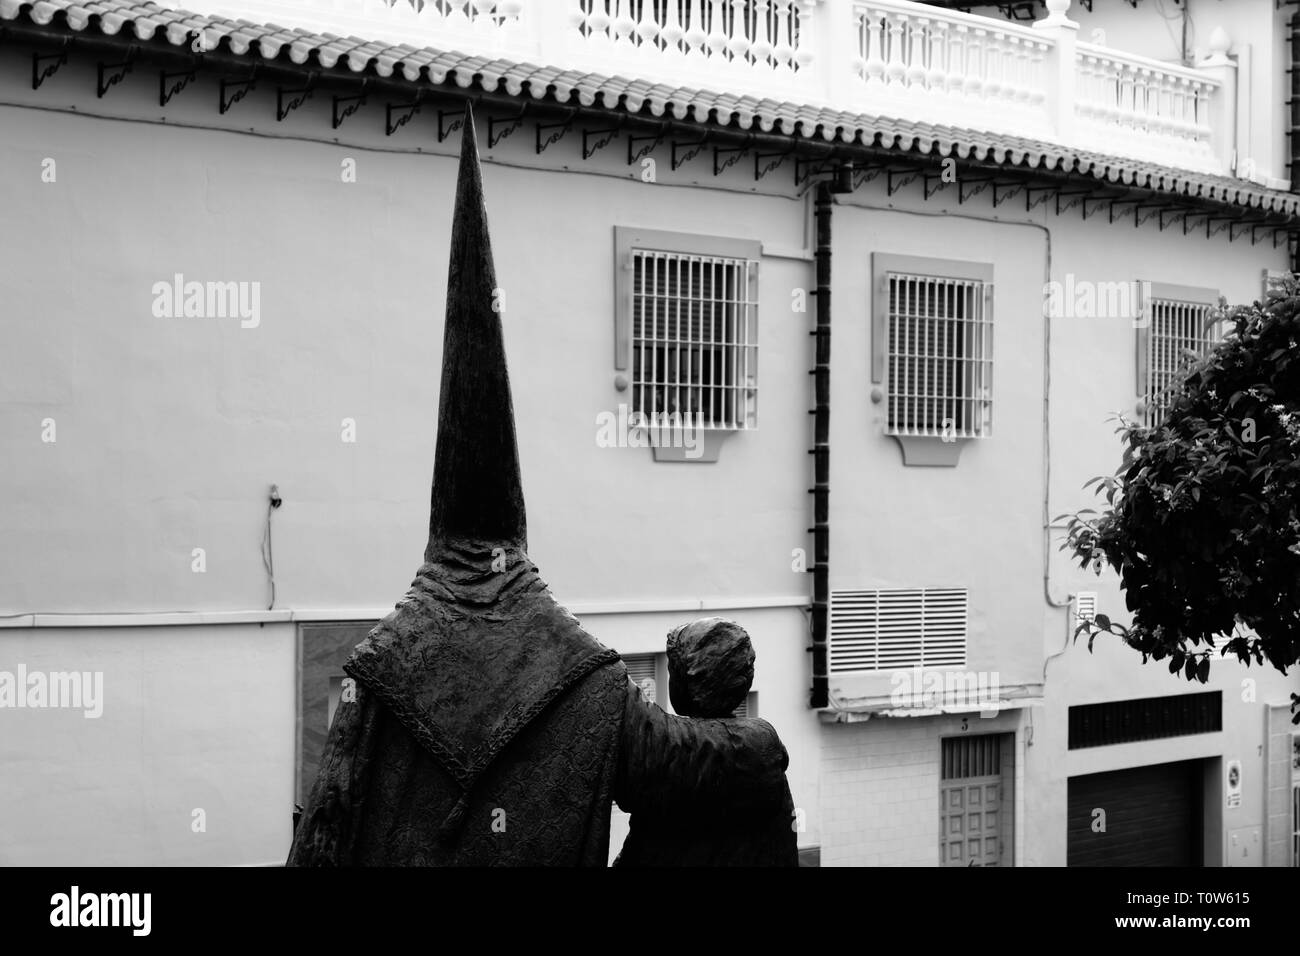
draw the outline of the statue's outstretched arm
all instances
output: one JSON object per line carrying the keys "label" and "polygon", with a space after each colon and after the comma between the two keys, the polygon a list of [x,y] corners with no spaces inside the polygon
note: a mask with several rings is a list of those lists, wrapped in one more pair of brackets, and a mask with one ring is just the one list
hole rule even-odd
{"label": "statue's outstretched arm", "polygon": [[620,807],[629,813],[668,817],[685,813],[762,815],[783,807],[789,791],[784,777],[789,757],[773,727],[765,721],[751,718],[695,719],[672,716],[644,698],[639,688],[629,680],[615,798]]}

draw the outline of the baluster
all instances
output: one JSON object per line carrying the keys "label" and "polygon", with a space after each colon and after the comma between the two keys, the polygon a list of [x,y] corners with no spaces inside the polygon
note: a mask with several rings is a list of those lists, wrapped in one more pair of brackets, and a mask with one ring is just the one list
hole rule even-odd
{"label": "baluster", "polygon": [[950,35],[950,46],[948,60],[949,67],[948,74],[948,93],[953,94],[964,94],[964,87],[967,68],[966,55],[968,36],[968,27],[964,24],[958,24]]}
{"label": "baluster", "polygon": [[1028,104],[1030,97],[1030,62],[1032,41],[1013,38],[1013,54],[1014,100],[1020,104]]}
{"label": "baluster", "polygon": [[612,38],[616,48],[620,48],[625,44],[629,44],[636,25],[630,14],[632,0],[614,0],[611,28]]}
{"label": "baluster", "polygon": [[708,54],[706,44],[707,34],[704,28],[701,6],[701,0],[690,0],[689,13],[690,18],[684,37],[687,47],[687,56],[696,56],[702,59]]}
{"label": "baluster", "polygon": [[678,0],[670,0],[665,4],[666,12],[666,17],[660,33],[663,43],[662,49],[671,57],[676,57],[682,54],[682,41],[684,34],[684,30],[680,22]]}
{"label": "baluster", "polygon": [[995,102],[1002,94],[1002,49],[1005,45],[1005,40],[1001,34],[992,34],[984,44],[984,98]]}
{"label": "baluster", "polygon": [[904,33],[908,16],[904,14],[896,14],[891,17],[886,15],[889,22],[889,57],[886,72],[887,84],[891,86],[899,85],[903,83],[906,73],[904,45]]}
{"label": "baluster", "polygon": [[[469,0],[449,0],[446,13],[442,18],[447,29],[462,29],[468,27],[470,23],[470,15],[467,9]],[[432,4],[426,4],[424,9],[421,13],[437,17],[437,8]]]}
{"label": "baluster", "polygon": [[981,57],[985,50],[985,39],[988,31],[976,27],[968,39],[967,48],[968,61],[965,82],[965,91],[971,97],[977,99],[981,98],[983,93],[983,66]]}
{"label": "baluster", "polygon": [[1206,85],[1198,81],[1193,81],[1192,86],[1194,92],[1195,114],[1193,125],[1195,132],[1195,138],[1199,141],[1209,142],[1211,134],[1211,130],[1208,118],[1208,89]]}
{"label": "baluster", "polygon": [[1037,109],[1046,103],[1045,74],[1044,62],[1048,51],[1048,45],[1041,41],[1030,41],[1030,55],[1028,69],[1027,85],[1029,92],[1029,99],[1031,107]]}
{"label": "baluster", "polygon": [[[609,30],[610,20],[607,10],[607,0],[592,0],[592,7],[587,19],[587,23],[591,30],[589,41],[600,47],[606,47],[612,40]],[[461,0],[452,0],[453,4],[459,4]]]}
{"label": "baluster", "polygon": [[711,52],[711,59],[725,60],[725,53],[727,42],[727,35],[725,29],[725,14],[726,0],[711,0],[709,24],[708,45]]}
{"label": "baluster", "polygon": [[865,13],[866,40],[868,45],[865,51],[865,78],[869,87],[884,85],[884,78],[886,66],[883,54],[883,44],[886,42],[882,34],[882,19],[879,13],[870,10]]}
{"label": "baluster", "polygon": [[1078,58],[1076,76],[1076,101],[1075,106],[1076,114],[1082,121],[1090,121],[1095,117],[1097,96],[1096,89],[1098,81],[1097,62],[1095,57],[1083,52]]}
{"label": "baluster", "polygon": [[728,42],[728,49],[732,56],[733,62],[744,60],[750,46],[748,17],[746,0],[732,0],[732,14],[730,26],[730,36]]}
{"label": "baluster", "polygon": [[[796,0],[795,18],[792,22],[792,42],[795,48],[794,59],[798,69],[806,69],[814,59],[815,41],[813,35],[813,30],[816,0]],[[794,33],[794,27],[797,23],[798,31]]]}
{"label": "baluster", "polygon": [[660,31],[660,25],[655,18],[654,3],[643,1],[641,7],[641,16],[636,28],[636,34],[639,39],[639,47],[646,51],[662,49],[662,42],[659,37]]}
{"label": "baluster", "polygon": [[751,48],[751,54],[756,65],[766,67],[771,65],[770,57],[772,52],[773,46],[769,39],[769,32],[768,13],[770,6],[768,0],[755,0],[754,7],[755,40]]}
{"label": "baluster", "polygon": [[914,18],[911,23],[908,57],[907,81],[909,86],[923,86],[926,77],[925,60],[925,34],[929,19],[923,18]]}
{"label": "baluster", "polygon": [[776,16],[775,25],[776,29],[775,44],[773,55],[776,67],[783,70],[792,68],[793,51],[791,21],[794,15],[792,7],[792,0],[775,0]]}
{"label": "baluster", "polygon": [[948,22],[940,20],[931,23],[929,37],[930,45],[928,71],[926,75],[926,84],[929,89],[941,93],[946,92],[947,82],[947,75],[945,67],[945,59],[947,40]]}

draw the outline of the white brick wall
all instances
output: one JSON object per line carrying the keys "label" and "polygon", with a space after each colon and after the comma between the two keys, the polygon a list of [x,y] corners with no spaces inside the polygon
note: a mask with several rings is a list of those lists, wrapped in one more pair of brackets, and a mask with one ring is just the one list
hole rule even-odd
{"label": "white brick wall", "polygon": [[[938,866],[939,859],[938,837],[940,737],[961,733],[961,717],[923,718],[878,718],[856,724],[826,724],[822,726],[821,829],[821,866]],[[986,719],[974,717],[968,721],[968,733],[1014,733],[1020,720],[1017,711]],[[1017,785],[1022,763],[1017,746]]]}

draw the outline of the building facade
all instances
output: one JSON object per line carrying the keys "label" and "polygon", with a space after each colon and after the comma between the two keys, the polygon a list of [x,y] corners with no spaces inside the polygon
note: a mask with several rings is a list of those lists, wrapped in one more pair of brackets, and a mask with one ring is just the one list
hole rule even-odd
{"label": "building facade", "polygon": [[1269,0],[1210,5],[1017,3],[961,11],[903,0],[440,2],[203,0],[181,10],[147,4],[0,1],[0,175],[6,185],[0,363],[0,666],[29,692],[0,711],[0,863],[257,864],[281,862],[343,683],[341,660],[403,593],[425,544],[455,161],[465,100],[475,103],[530,519],[529,552],[558,597],[667,704],[664,637],[695,616],[731,616],[751,632],[759,663],[746,711],[772,721],[787,744],[801,849],[822,865],[1083,865],[1098,862],[1295,866],[1300,838],[1300,759],[1288,707],[1298,676],[1216,662],[1207,685],[1189,684],[1101,639],[1092,653],[1069,638],[1081,615],[1126,613],[1113,577],[1078,570],[1059,551],[1063,514],[1095,503],[1082,484],[1119,463],[1112,414],[1155,415],[1181,346],[1212,337],[1212,304],[1259,299],[1267,274],[1293,269],[1300,205],[1290,190],[1286,113],[1289,18]]}

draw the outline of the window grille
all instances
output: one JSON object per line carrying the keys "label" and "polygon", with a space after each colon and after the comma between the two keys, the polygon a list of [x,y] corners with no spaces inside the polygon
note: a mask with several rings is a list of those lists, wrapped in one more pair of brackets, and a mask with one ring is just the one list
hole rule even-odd
{"label": "window grille", "polygon": [[830,673],[874,672],[921,667],[966,666],[967,592],[962,588],[923,589],[838,590],[831,593],[829,664]]}
{"label": "window grille", "polygon": [[1207,347],[1222,340],[1223,332],[1221,325],[1210,323],[1216,306],[1207,302],[1152,296],[1149,301],[1150,323],[1146,340],[1146,358],[1145,425],[1153,427],[1161,422],[1168,411],[1183,373],[1192,360],[1187,351],[1203,354]]}
{"label": "window grille", "polygon": [[682,425],[720,429],[743,429],[757,427],[757,262],[746,259],[634,248],[632,252],[632,406],[651,426]]}
{"label": "window grille", "polygon": [[977,279],[941,277],[890,271],[888,275],[888,407],[886,434],[951,438],[982,438],[991,436],[992,415],[993,328],[990,304],[991,284]]}

